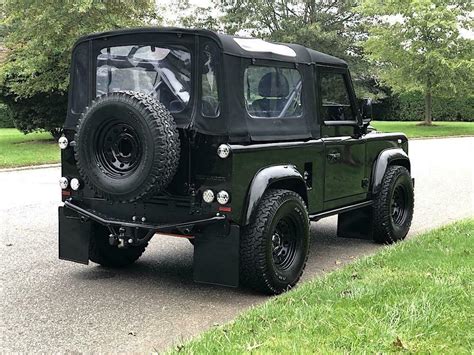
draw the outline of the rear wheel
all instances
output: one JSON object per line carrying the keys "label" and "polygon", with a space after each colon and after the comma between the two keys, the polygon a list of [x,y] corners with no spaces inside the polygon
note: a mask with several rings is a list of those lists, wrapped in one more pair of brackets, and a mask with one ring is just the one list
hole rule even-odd
{"label": "rear wheel", "polygon": [[405,238],[410,228],[413,215],[414,205],[414,193],[412,180],[409,172],[405,167],[399,166],[389,166],[383,178],[381,188],[374,201],[373,214],[373,222],[374,240],[380,243],[389,244]]}
{"label": "rear wheel", "polygon": [[303,272],[308,255],[309,245],[309,220],[307,210],[303,200],[298,194],[292,191],[280,190],[268,190],[260,202],[249,225],[245,227],[241,238],[240,257],[240,276],[242,284],[251,288],[270,294],[279,294],[291,288],[297,283]]}
{"label": "rear wheel", "polygon": [[94,262],[106,267],[123,267],[134,263],[143,253],[148,243],[142,246],[136,246],[124,248],[120,248],[110,245],[109,240],[109,231],[107,227],[97,224],[93,224],[89,247],[89,259]]}

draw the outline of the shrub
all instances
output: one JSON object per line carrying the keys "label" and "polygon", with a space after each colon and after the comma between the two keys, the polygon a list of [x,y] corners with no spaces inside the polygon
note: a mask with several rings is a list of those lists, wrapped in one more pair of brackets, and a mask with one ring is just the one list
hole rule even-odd
{"label": "shrub", "polygon": [[11,116],[15,127],[25,133],[40,130],[45,130],[51,132],[54,138],[58,138],[61,132],[58,127],[62,127],[66,116],[67,106],[67,94],[63,95],[56,93],[37,95],[30,98],[14,99],[10,96],[5,97],[4,100],[11,112]]}
{"label": "shrub", "polygon": [[[418,92],[409,92],[397,96],[395,95],[380,100],[374,104],[374,117],[376,120],[395,121],[421,121],[424,117],[424,98],[422,94]],[[434,121],[463,121],[474,122],[474,95],[449,98],[433,97],[432,115]]]}
{"label": "shrub", "polygon": [[12,114],[8,106],[3,104],[0,104],[0,128],[13,128],[14,126]]}

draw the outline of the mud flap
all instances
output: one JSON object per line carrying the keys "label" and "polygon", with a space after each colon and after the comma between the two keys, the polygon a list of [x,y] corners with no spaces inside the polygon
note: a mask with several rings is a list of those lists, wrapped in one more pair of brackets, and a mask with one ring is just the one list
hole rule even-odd
{"label": "mud flap", "polygon": [[239,282],[239,247],[240,231],[238,225],[230,225],[223,223],[216,223],[205,228],[202,234],[197,235],[195,239],[194,252],[194,281],[202,283],[206,283],[233,287],[237,287]]}
{"label": "mud flap", "polygon": [[372,217],[372,206],[360,208],[354,210],[339,214],[338,217],[337,236],[339,237],[360,239],[373,240]]}
{"label": "mud flap", "polygon": [[78,214],[70,210],[60,206],[58,210],[59,220],[59,258],[63,260],[67,260],[85,264],[88,264],[89,260],[89,243],[91,231],[91,221],[83,222]]}

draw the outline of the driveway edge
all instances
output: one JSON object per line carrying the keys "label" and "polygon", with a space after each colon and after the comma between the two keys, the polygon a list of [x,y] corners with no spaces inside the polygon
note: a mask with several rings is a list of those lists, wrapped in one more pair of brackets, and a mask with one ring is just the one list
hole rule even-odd
{"label": "driveway edge", "polygon": [[31,170],[40,169],[51,168],[60,167],[60,163],[56,163],[52,164],[46,164],[29,166],[17,167],[12,168],[8,168],[0,169],[0,173],[5,172],[19,171],[26,170]]}

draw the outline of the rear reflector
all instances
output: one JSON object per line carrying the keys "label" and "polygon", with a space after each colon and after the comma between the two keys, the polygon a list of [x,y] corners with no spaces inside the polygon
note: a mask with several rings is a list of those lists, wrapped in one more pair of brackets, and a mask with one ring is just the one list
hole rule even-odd
{"label": "rear reflector", "polygon": [[232,212],[232,208],[229,206],[220,206],[218,210],[220,211],[218,212]]}
{"label": "rear reflector", "polygon": [[67,190],[62,190],[62,196],[70,196],[71,194],[71,192]]}

